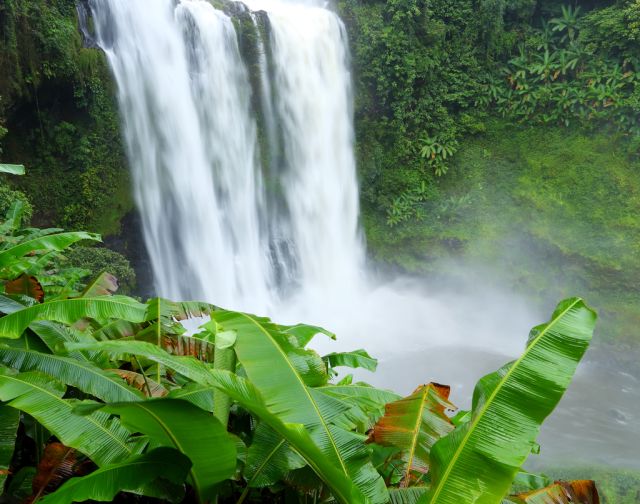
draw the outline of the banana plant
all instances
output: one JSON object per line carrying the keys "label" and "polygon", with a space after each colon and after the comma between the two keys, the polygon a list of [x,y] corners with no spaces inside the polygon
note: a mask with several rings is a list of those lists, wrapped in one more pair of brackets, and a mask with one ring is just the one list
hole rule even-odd
{"label": "banana plant", "polygon": [[525,350],[519,359],[486,376],[479,381],[474,392],[472,413],[469,420],[435,443],[430,453],[430,467],[431,485],[427,494],[419,500],[421,504],[442,504],[501,503],[519,469],[534,447],[541,424],[556,406],[569,385],[573,375],[591,340],[596,319],[595,313],[579,298],[572,298],[559,304],[549,322],[533,329]]}
{"label": "banana plant", "polygon": [[402,450],[403,466],[400,487],[407,487],[423,479],[428,472],[431,448],[436,441],[453,430],[455,426],[444,412],[455,409],[453,405],[448,402],[449,392],[449,387],[432,383],[418,387],[410,396],[386,405],[384,416],[375,424],[369,436],[369,441],[384,446],[393,446]]}

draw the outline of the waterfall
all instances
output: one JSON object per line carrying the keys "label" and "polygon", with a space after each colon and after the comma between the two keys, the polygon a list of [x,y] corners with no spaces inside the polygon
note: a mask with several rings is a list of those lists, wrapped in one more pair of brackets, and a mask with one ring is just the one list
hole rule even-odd
{"label": "waterfall", "polygon": [[260,87],[256,90],[241,52],[233,19],[204,0],[91,0],[98,42],[107,55],[115,79],[137,203],[159,295],[179,299],[199,298],[231,308],[270,313],[293,297],[315,303],[333,297],[333,293],[358,284],[364,255],[358,227],[358,192],[353,151],[350,78],[344,26],[334,13],[319,7],[271,2],[251,8],[267,10],[268,33],[262,33],[254,14],[249,14],[254,24]]}

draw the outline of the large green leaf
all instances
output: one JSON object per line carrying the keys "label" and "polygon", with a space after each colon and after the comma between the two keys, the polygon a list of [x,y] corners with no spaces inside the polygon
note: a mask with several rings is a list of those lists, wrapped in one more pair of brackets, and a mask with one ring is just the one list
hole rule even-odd
{"label": "large green leaf", "polygon": [[23,371],[37,370],[45,373],[68,385],[71,385],[106,402],[142,401],[143,396],[140,392],[128,386],[122,378],[113,372],[105,371],[86,361],[81,361],[67,357],[42,353],[37,351],[25,349],[4,347],[0,346],[0,362],[10,367]]}
{"label": "large green leaf", "polygon": [[213,386],[214,382],[211,377],[209,365],[199,361],[192,357],[176,356],[170,354],[162,349],[151,343],[141,341],[121,340],[114,340],[112,341],[106,341],[90,343],[68,343],[65,345],[68,350],[99,350],[114,355],[130,354],[144,357],[174,370],[180,374],[202,385]]}
{"label": "large green leaf", "polygon": [[347,352],[331,353],[323,356],[323,360],[325,360],[331,368],[340,367],[361,368],[374,372],[377,369],[378,360],[372,357],[363,349]]}
{"label": "large green leaf", "polygon": [[336,425],[345,412],[349,410],[349,406],[308,386],[314,360],[306,351],[292,345],[287,335],[280,332],[278,327],[267,319],[236,312],[219,310],[212,312],[211,317],[224,330],[237,332],[235,348],[238,358],[251,381],[265,399],[268,409],[285,422],[304,425],[327,459],[343,472],[373,503],[386,503],[388,499],[386,487],[381,477],[369,462],[369,449],[363,444],[361,436],[341,428]]}
{"label": "large green leaf", "polygon": [[293,336],[295,338],[297,346],[304,347],[318,334],[322,334],[334,340],[336,339],[335,334],[321,327],[304,324],[298,324],[290,326],[279,326],[283,333]]}
{"label": "large green leaf", "polygon": [[69,504],[88,500],[106,502],[112,502],[119,491],[136,491],[145,485],[159,478],[163,478],[177,484],[182,483],[185,479],[191,466],[190,460],[185,456],[171,448],[161,447],[143,455],[135,456],[129,459],[100,468],[87,476],[72,478],[61,486],[57,491],[42,498],[39,502],[43,504]]}
{"label": "large green leaf", "polygon": [[93,343],[97,341],[89,331],[80,331],[71,326],[48,321],[40,321],[30,324],[29,329],[35,333],[38,337],[49,349],[53,354],[67,356],[82,361],[89,362],[103,368],[111,367],[109,357],[104,352],[92,351],[83,352],[75,350],[69,352],[64,345],[71,342],[82,343]]}
{"label": "large green leaf", "polygon": [[401,399],[401,396],[394,392],[383,389],[379,389],[365,383],[358,383],[347,385],[328,385],[315,389],[345,401],[351,401],[355,404],[359,405],[365,402],[373,405],[382,406]]}
{"label": "large green leaf", "polygon": [[8,164],[0,163],[0,173],[5,173],[15,175],[25,175],[25,169],[24,165]]}
{"label": "large green leaf", "polygon": [[14,299],[8,297],[0,294],[0,313],[7,314],[13,313],[20,310],[24,309],[26,305],[20,303]]}
{"label": "large green leaf", "polygon": [[47,302],[22,309],[0,318],[0,338],[18,338],[29,325],[35,321],[44,320],[54,321],[68,324],[72,324],[81,319],[88,317],[100,320],[115,318],[135,322],[141,322],[145,320],[147,311],[147,306],[131,298],[124,296],[114,296],[108,297],[104,296],[95,298],[77,298]]}
{"label": "large green leaf", "polygon": [[430,450],[436,441],[453,430],[454,426],[444,412],[454,407],[448,402],[449,387],[431,383],[419,387],[410,396],[386,405],[384,416],[378,421],[372,430],[369,439],[374,442],[383,446],[393,446],[403,450],[403,461],[405,465],[402,478],[401,486],[405,487],[411,485],[414,479],[420,480],[428,471]]}
{"label": "large green leaf", "polygon": [[398,400],[402,397],[391,391],[376,388],[364,383],[357,383],[346,385],[328,385],[315,389],[338,399],[344,403],[353,406],[348,418],[360,427],[360,432],[367,432],[384,412],[384,406],[388,403]]}
{"label": "large green leaf", "polygon": [[411,487],[407,488],[395,488],[389,490],[390,500],[390,504],[416,504],[420,498],[424,496],[427,490],[427,487]]}
{"label": "large green leaf", "polygon": [[0,226],[0,235],[8,235],[19,229],[23,219],[25,210],[25,205],[21,200],[17,200],[12,203],[5,216],[5,221]]}
{"label": "large green leaf", "polygon": [[[310,438],[303,425],[285,422],[271,411],[261,396],[252,385],[234,375],[216,372],[203,363],[191,357],[179,357],[171,355],[151,343],[135,341],[107,341],[91,344],[67,344],[70,349],[94,349],[116,354],[127,352],[145,357],[170,368],[199,384],[183,394],[179,391],[175,391],[170,394],[187,399],[193,399],[194,403],[207,409],[212,409],[213,405],[211,390],[207,387],[214,386],[220,388],[247,409],[267,423],[299,453],[332,490],[334,494],[342,503],[361,504],[368,501],[342,470],[322,453]],[[331,426],[332,437],[341,436],[340,443],[346,445],[351,442],[350,449],[355,449],[353,453],[359,453],[364,439]],[[338,403],[340,412],[348,410],[351,406]],[[323,392],[308,391],[323,396]],[[335,407],[335,402],[331,402],[329,397],[329,403]]]}
{"label": "large green leaf", "polygon": [[3,404],[0,404],[0,494],[2,496],[4,484],[9,473],[9,469],[14,451],[14,447],[16,442],[17,432],[20,420],[20,411]]}
{"label": "large green leaf", "polygon": [[120,416],[123,425],[132,431],[146,434],[155,441],[165,446],[173,447],[188,457],[193,464],[189,472],[192,483],[201,500],[205,501],[215,495],[215,485],[233,475],[236,465],[236,447],[235,442],[222,425],[210,414],[188,402],[175,399],[156,399],[135,403],[120,403],[106,405],[102,410]]}
{"label": "large green leaf", "polygon": [[254,432],[252,442],[248,450],[244,475],[248,486],[258,488],[269,486],[281,480],[290,471],[303,467],[306,463],[296,452],[292,450],[288,442],[265,423],[260,423]]}
{"label": "large green leaf", "polygon": [[13,370],[0,367],[0,400],[7,401],[8,405],[29,414],[50,431],[65,445],[75,448],[89,457],[100,466],[116,461],[125,459],[141,451],[143,446],[140,440],[133,441],[129,439],[131,433],[123,428],[118,419],[112,418],[106,413],[99,411],[87,416],[77,416],[72,412],[78,401],[62,399],[67,387],[43,373],[33,372],[18,373]]}
{"label": "large green leaf", "polygon": [[[338,501],[343,504],[365,504],[370,502],[345,473],[345,472],[324,454],[313,441],[304,425],[297,423],[284,422],[280,417],[272,412],[261,394],[248,380],[228,372],[212,370],[212,375],[216,382],[216,387],[231,397],[247,410],[267,424],[284,439],[302,456],[313,470],[324,482]],[[357,446],[353,445],[351,449],[358,450]]]}
{"label": "large green leaf", "polygon": [[214,387],[202,385],[198,383],[187,383],[187,384],[177,389],[170,391],[168,395],[169,398],[180,399],[187,401],[208,412],[213,412],[214,403],[213,399],[215,392]]}
{"label": "large green leaf", "polygon": [[42,236],[22,242],[10,248],[0,251],[0,267],[7,266],[10,262],[18,259],[34,251],[62,251],[78,241],[86,240],[97,241],[101,241],[100,235],[94,233],[78,232],[65,232]]}
{"label": "large green leaf", "polygon": [[472,418],[436,443],[431,450],[431,490],[420,502],[432,504],[499,503],[507,492],[517,472],[532,450],[542,422],[553,410],[566,390],[578,365],[590,342],[597,315],[580,299],[574,298],[561,302],[549,322],[533,329],[526,349],[519,359],[480,380],[474,392]]}

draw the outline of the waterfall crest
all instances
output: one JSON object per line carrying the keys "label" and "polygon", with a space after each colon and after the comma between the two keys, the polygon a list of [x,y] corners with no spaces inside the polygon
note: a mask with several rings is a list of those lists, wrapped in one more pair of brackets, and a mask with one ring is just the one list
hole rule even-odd
{"label": "waterfall crest", "polygon": [[[249,14],[254,26],[256,79],[241,52],[242,41],[230,16],[202,0],[90,0],[99,44],[106,53],[118,86],[118,95],[137,203],[159,295],[179,299],[197,298],[232,308],[271,314],[292,297],[314,304],[332,296],[334,292],[359,285],[364,255],[358,224],[358,189],[354,163],[351,94],[345,27],[333,12],[313,5],[249,2],[250,12],[237,3],[229,6]],[[262,27],[257,11],[267,19]]]}

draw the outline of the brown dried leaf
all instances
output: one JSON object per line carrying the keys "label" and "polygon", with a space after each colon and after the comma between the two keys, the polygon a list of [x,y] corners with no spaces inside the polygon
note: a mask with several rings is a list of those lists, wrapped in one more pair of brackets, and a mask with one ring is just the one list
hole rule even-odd
{"label": "brown dried leaf", "polygon": [[25,274],[22,274],[17,278],[5,284],[5,291],[7,294],[26,295],[34,299],[41,304],[44,300],[44,291],[42,286],[36,277]]}
{"label": "brown dried leaf", "polygon": [[146,397],[162,397],[168,395],[168,390],[160,384],[148,378],[146,378],[141,374],[130,370],[112,369],[111,371],[117,374],[125,380],[129,386],[141,391]]}
{"label": "brown dried leaf", "polygon": [[538,490],[521,494],[515,496],[514,502],[526,504],[600,504],[599,495],[594,481],[588,480],[577,480],[568,482],[561,481],[557,481],[551,486]]}
{"label": "brown dried leaf", "polygon": [[74,449],[66,446],[58,442],[52,442],[46,446],[41,460],[37,468],[37,472],[32,482],[32,487],[33,495],[26,500],[26,504],[29,504],[34,502],[44,495],[52,492],[62,485],[65,481],[72,477],[86,475],[93,469],[93,464],[87,459],[83,458],[79,459],[79,453]]}
{"label": "brown dried leaf", "polygon": [[448,401],[450,387],[435,383],[431,383],[419,387],[409,396],[386,405],[384,416],[378,421],[370,432],[368,442],[374,442],[383,446],[393,446],[403,450],[402,457],[404,464],[401,487],[410,486],[415,478],[420,479],[429,469],[429,456],[431,448],[436,441],[454,429],[453,425],[444,412],[448,409],[456,409]]}

